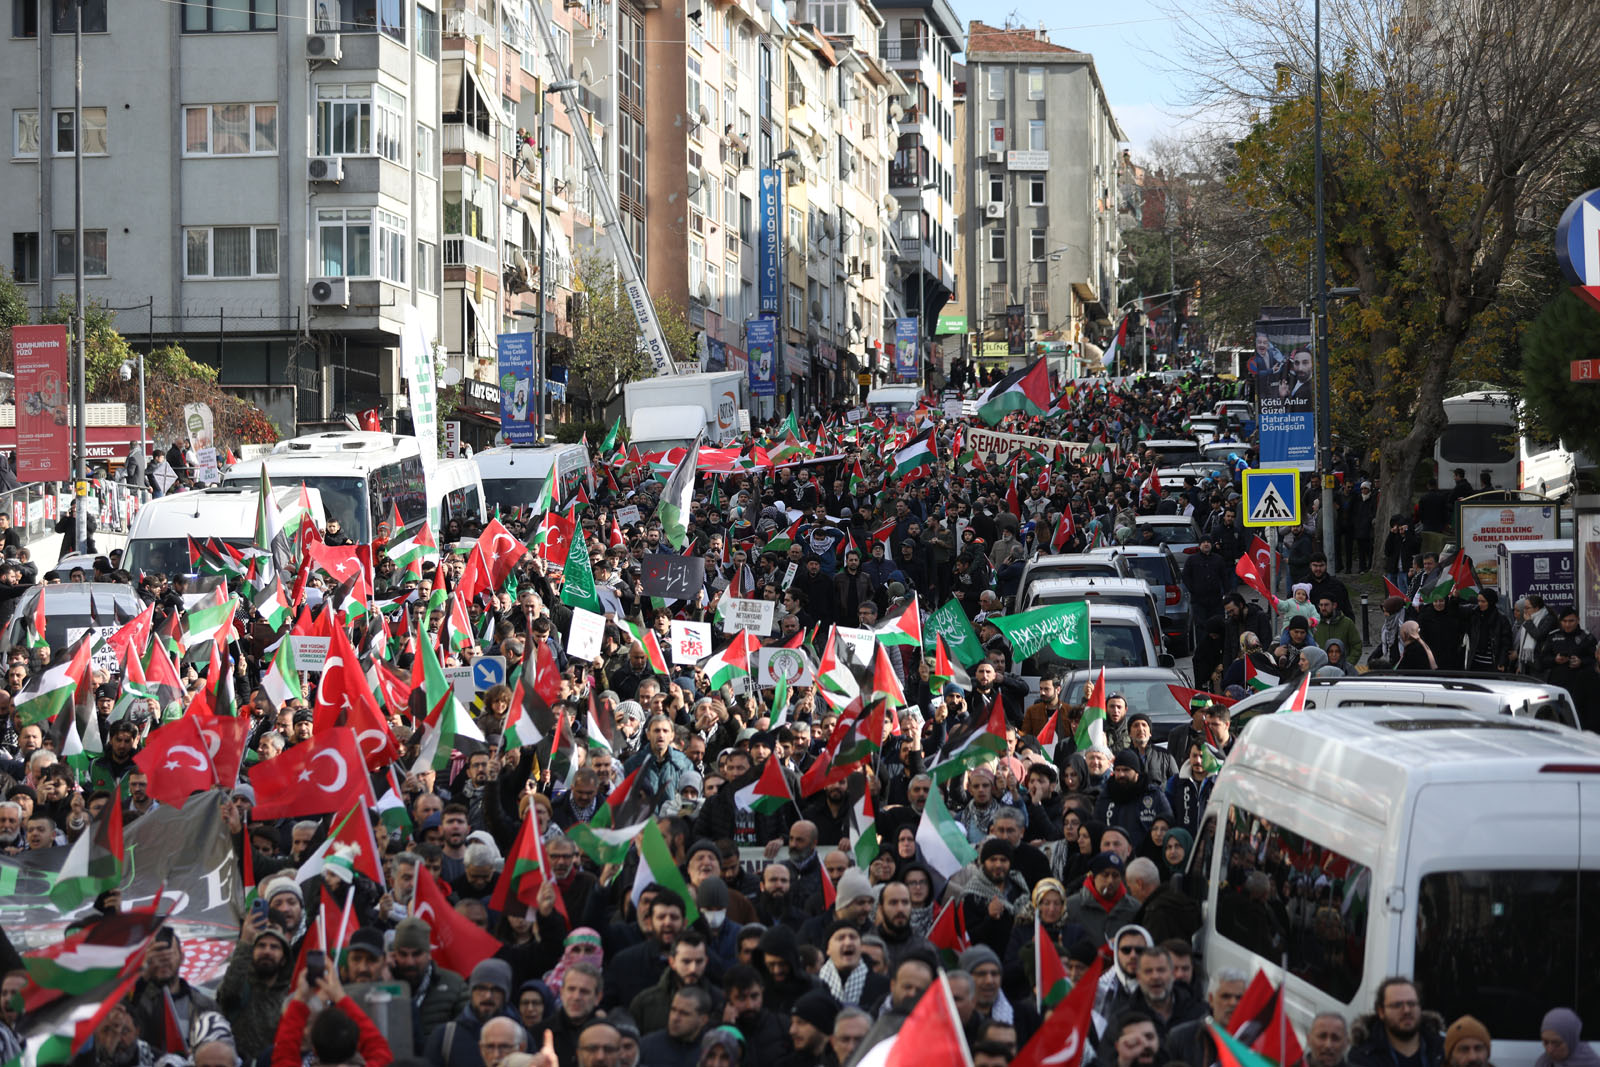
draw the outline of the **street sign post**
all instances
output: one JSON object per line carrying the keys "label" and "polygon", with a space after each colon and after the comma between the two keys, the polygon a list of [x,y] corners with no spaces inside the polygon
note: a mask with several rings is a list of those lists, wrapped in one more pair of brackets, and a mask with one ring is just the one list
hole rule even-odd
{"label": "street sign post", "polygon": [[1300,472],[1296,469],[1247,469],[1242,472],[1244,503],[1244,524],[1249,527],[1271,527],[1299,525],[1301,521]]}
{"label": "street sign post", "polygon": [[1570,361],[1570,381],[1575,382],[1600,381],[1600,359],[1587,359]]}

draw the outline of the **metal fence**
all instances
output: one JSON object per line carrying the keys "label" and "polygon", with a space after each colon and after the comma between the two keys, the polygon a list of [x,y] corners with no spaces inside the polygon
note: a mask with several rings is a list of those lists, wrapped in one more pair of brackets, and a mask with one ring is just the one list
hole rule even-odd
{"label": "metal fence", "polygon": [[[26,544],[56,535],[55,524],[71,507],[71,483],[43,482],[0,493],[0,509],[11,517],[13,527]],[[91,496],[96,502],[95,518],[98,532],[127,534],[139,509],[152,495],[148,488],[110,481],[91,482]]]}

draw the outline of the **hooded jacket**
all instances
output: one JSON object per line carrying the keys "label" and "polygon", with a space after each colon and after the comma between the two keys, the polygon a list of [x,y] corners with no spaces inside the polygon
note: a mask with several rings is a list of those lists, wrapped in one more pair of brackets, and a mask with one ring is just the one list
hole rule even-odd
{"label": "hooded jacket", "polygon": [[[806,993],[824,987],[803,970],[799,957],[799,943],[794,932],[783,925],[768,930],[761,939],[753,965],[762,979],[765,992],[763,1006],[778,1015],[780,1019],[787,1017],[796,1000]],[[775,979],[767,969],[765,957],[769,955],[777,957],[788,963],[789,976],[781,981]]]}
{"label": "hooded jacket", "polygon": [[247,1063],[271,1047],[290,987],[293,960],[288,958],[271,979],[260,979],[254,972],[252,960],[253,947],[241,942],[232,954],[217,993],[217,1006],[232,1023],[236,1050]]}
{"label": "hooded jacket", "polygon": [[[1351,1027],[1352,1044],[1347,1058],[1354,1067],[1395,1067],[1397,1060],[1388,1039],[1387,1032],[1381,1020],[1374,1015],[1368,1014],[1357,1018]],[[1437,1013],[1423,1011],[1419,1031],[1420,1045],[1419,1050],[1422,1067],[1444,1067],[1444,1021]]]}

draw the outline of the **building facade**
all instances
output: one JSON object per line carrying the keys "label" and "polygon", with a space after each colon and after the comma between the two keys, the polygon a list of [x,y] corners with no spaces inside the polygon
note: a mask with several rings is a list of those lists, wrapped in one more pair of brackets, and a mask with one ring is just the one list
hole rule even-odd
{"label": "building facade", "polygon": [[1123,139],[1090,54],[1053,44],[1043,30],[1001,29],[977,21],[970,26],[966,60],[966,96],[969,241],[965,258],[967,300],[980,365],[991,372],[1020,366],[1041,353],[1050,354],[1052,372],[1078,374],[1080,360],[1099,351],[1085,344],[1102,338],[1116,316],[1119,300],[1119,142]]}

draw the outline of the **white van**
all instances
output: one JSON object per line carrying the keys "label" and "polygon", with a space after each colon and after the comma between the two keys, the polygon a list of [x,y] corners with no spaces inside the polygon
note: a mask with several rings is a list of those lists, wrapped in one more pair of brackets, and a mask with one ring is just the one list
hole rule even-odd
{"label": "white van", "polygon": [[[212,537],[233,547],[253,546],[260,498],[258,479],[248,487],[229,485],[153,498],[139,509],[129,534],[122,565],[131,575],[192,573],[187,541],[191,537],[200,542]],[[297,506],[300,494],[300,485],[274,484],[272,496],[281,514]],[[313,519],[320,529],[325,521],[321,492],[308,486],[307,494]]]}
{"label": "white van", "polygon": [[874,415],[901,420],[907,418],[915,410],[921,395],[921,388],[915,384],[897,384],[880,386],[869,390],[866,400],[866,405]]}
{"label": "white van", "polygon": [[1436,487],[1446,489],[1454,487],[1454,470],[1462,468],[1475,491],[1479,487],[1481,473],[1488,472],[1496,489],[1508,489],[1520,485],[1516,440],[1519,436],[1515,403],[1509,393],[1474,391],[1447,398],[1442,402],[1448,424],[1436,441],[1434,453]]}
{"label": "white van", "polygon": [[553,470],[558,481],[553,496],[556,507],[565,508],[591,477],[589,454],[584,446],[577,444],[562,444],[539,447],[497,447],[477,452],[473,458],[481,476],[486,501],[490,507],[499,507],[502,513],[509,514],[532,505],[540,496]]}
{"label": "white van", "polygon": [[430,520],[435,530],[442,531],[450,521],[482,524],[488,519],[484,489],[478,466],[472,458],[442,459],[427,480],[429,486]]}
{"label": "white van", "polygon": [[1519,404],[1522,432],[1518,439],[1519,489],[1555,498],[1563,497],[1573,492],[1592,493],[1597,479],[1596,465],[1585,453],[1569,449],[1563,439],[1548,439],[1534,434],[1526,416],[1525,404]]}
{"label": "white van", "polygon": [[247,487],[257,485],[264,465],[274,485],[305,486],[320,490],[327,515],[340,521],[344,533],[356,542],[371,542],[378,523],[388,523],[398,508],[404,537],[410,534],[427,518],[438,535],[442,493],[426,477],[417,438],[378,432],[339,430],[280,441],[265,458],[235,463],[224,476],[223,485]]}
{"label": "white van", "polygon": [[1263,716],[1245,728],[1216,780],[1183,883],[1203,903],[1204,925],[1197,939],[1209,973],[1231,967],[1285,981],[1291,1019],[1304,1031],[1319,1010],[1352,1018],[1370,1010],[1384,977],[1403,974],[1419,983],[1424,1008],[1449,1020],[1471,1013],[1493,1033],[1496,1067],[1530,1067],[1540,1052],[1538,1021],[1551,1006],[1595,1004],[1595,960],[1600,957],[1600,737],[1551,723],[1443,708],[1378,706]]}

